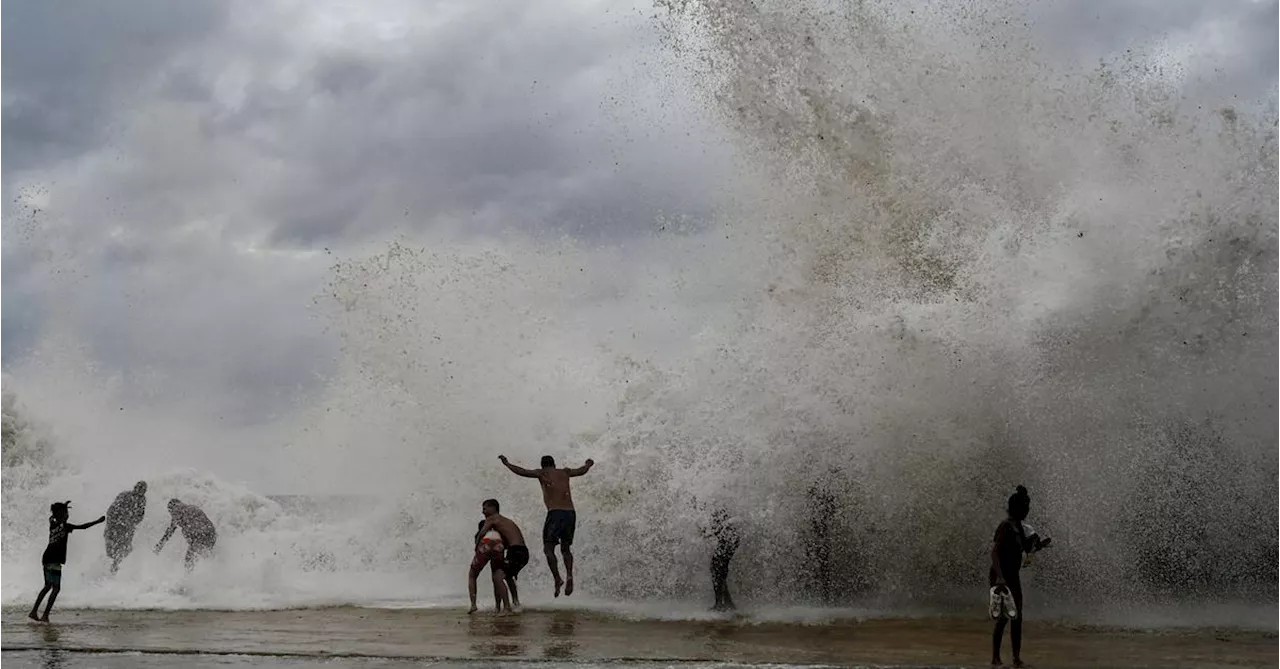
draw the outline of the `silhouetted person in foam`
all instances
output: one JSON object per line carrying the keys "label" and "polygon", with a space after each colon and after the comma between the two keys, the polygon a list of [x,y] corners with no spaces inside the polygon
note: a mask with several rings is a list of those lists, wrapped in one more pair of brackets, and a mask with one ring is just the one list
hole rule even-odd
{"label": "silhouetted person in foam", "polygon": [[[60,591],[62,568],[66,561],[67,546],[70,533],[75,530],[84,530],[105,521],[105,516],[84,525],[75,525],[68,522],[70,502],[52,503],[49,524],[49,543],[42,556],[44,584],[29,614],[30,619],[49,622],[49,614]],[[37,617],[39,606],[47,593],[49,597],[43,616]]]}
{"label": "silhouetted person in foam", "polygon": [[812,485],[808,490],[811,540],[806,548],[806,558],[813,571],[811,577],[813,585],[816,589],[821,603],[830,605],[834,600],[834,592],[830,559],[831,541],[831,521],[837,510],[837,500],[828,487],[826,481]]}
{"label": "silhouetted person in foam", "polygon": [[140,481],[131,490],[120,493],[107,510],[104,537],[107,555],[111,561],[111,573],[117,573],[121,561],[131,553],[135,531],[145,515],[147,483]]}
{"label": "silhouetted person in foam", "polygon": [[[1007,509],[1008,517],[998,525],[993,540],[989,578],[990,587],[1007,590],[1013,598],[1017,613],[1010,625],[1014,667],[1024,666],[1021,659],[1021,630],[1025,612],[1023,605],[1023,592],[1020,580],[1020,570],[1023,564],[1023,552],[1031,553],[1050,546],[1051,539],[1029,538],[1022,524],[1029,514],[1030,500],[1026,487],[1019,485],[1008,500]],[[1002,615],[997,618],[992,638],[992,665],[1002,665],[1000,653],[1005,626],[1011,621]]]}
{"label": "silhouetted person in foam", "polygon": [[712,512],[710,534],[715,542],[711,560],[711,571],[715,600],[714,611],[728,611],[736,608],[729,591],[727,581],[731,561],[738,548],[740,539],[739,532],[725,508],[719,507]]}
{"label": "silhouetted person in foam", "polygon": [[[541,469],[531,470],[511,464],[503,454],[498,458],[508,469],[519,476],[539,479],[547,512],[543,530],[544,553],[554,579],[556,598],[564,585],[566,596],[572,595],[574,588],[572,544],[576,527],[576,513],[570,491],[570,478],[585,475],[595,463],[589,458],[581,468],[556,468],[554,459],[549,455],[541,457]],[[560,546],[566,569],[567,581],[561,578],[554,550],[556,544]]]}
{"label": "silhouetted person in foam", "polygon": [[198,558],[210,555],[216,543],[216,531],[212,523],[204,512],[196,506],[185,504],[177,499],[171,499],[168,504],[168,509],[171,515],[171,523],[155,548],[155,553],[159,553],[176,529],[181,529],[183,536],[188,542],[188,547],[184,561],[187,570],[191,570]]}

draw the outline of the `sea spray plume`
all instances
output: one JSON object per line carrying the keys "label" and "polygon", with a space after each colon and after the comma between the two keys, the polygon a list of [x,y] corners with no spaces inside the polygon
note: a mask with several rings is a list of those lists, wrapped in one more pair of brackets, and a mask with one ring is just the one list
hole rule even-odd
{"label": "sea spray plume", "polygon": [[[37,483],[46,479],[50,469],[56,467],[58,463],[51,439],[42,428],[29,419],[24,409],[19,405],[16,393],[7,387],[2,394],[3,421],[0,432],[2,438],[3,454],[2,462],[6,473],[16,473],[22,469],[31,469]],[[5,385],[10,383],[7,379]]]}
{"label": "sea spray plume", "polygon": [[[343,358],[316,412],[311,432],[326,436],[318,463],[340,468],[349,483],[373,482],[379,495],[399,496],[405,512],[437,544],[418,556],[427,563],[447,560],[458,548],[447,536],[469,536],[474,506],[506,480],[493,459],[499,452],[530,461],[549,451],[566,460],[588,457],[619,397],[641,382],[647,367],[670,364],[658,358],[665,338],[683,339],[678,333],[715,313],[719,306],[691,308],[665,296],[678,289],[659,261],[645,265],[624,262],[621,249],[589,249],[567,242],[533,240],[512,235],[503,239],[437,243],[424,248],[404,242],[373,258],[340,262],[330,289],[316,304],[343,342]],[[506,508],[541,517],[537,490],[515,487]],[[690,253],[680,245],[695,243],[676,239],[664,250],[677,257]],[[596,483],[585,480],[578,494],[589,498]],[[352,442],[335,450],[335,429]],[[586,554],[605,541],[582,545]],[[584,505],[583,522],[591,517]]]}
{"label": "sea spray plume", "polygon": [[[1247,512],[1263,519],[1275,514],[1275,312],[1268,305],[1275,304],[1275,103],[1218,111],[1213,102],[1184,98],[1176,67],[1137,49],[1126,59],[1084,72],[1040,59],[1026,27],[1028,14],[1008,5],[932,4],[927,12],[896,3],[857,3],[837,12],[808,6],[711,1],[680,5],[693,18],[705,81],[748,153],[777,178],[752,204],[742,230],[771,235],[778,253],[760,270],[774,274],[778,287],[755,306],[756,321],[732,346],[753,363],[730,402],[715,381],[686,396],[695,404],[712,395],[738,432],[757,430],[743,445],[772,440],[811,459],[862,464],[871,498],[896,500],[868,510],[847,535],[908,559],[881,565],[877,580],[920,594],[959,582],[981,553],[983,490],[1014,477],[1041,491],[1037,517],[1078,530],[1078,540],[1048,559],[1050,585],[1079,596],[1106,582],[1134,594],[1153,584],[1130,561],[1140,551],[1122,516],[1147,512],[1126,493],[1135,466],[1167,488],[1179,483],[1138,458],[1173,459],[1141,424],[1163,425],[1196,414],[1234,431],[1230,448],[1244,457],[1205,477],[1203,485],[1243,490]],[[1260,528],[1260,541],[1213,577],[1213,588],[1245,587],[1260,577],[1276,588],[1265,555],[1274,554],[1275,528]],[[777,452],[754,490],[765,499],[804,485],[784,452]],[[800,518],[764,530],[783,542]],[[1181,528],[1162,519],[1156,531],[1172,538]],[[1218,522],[1188,506],[1194,526]],[[1199,592],[1204,586],[1182,581],[1179,592]],[[889,527],[875,537],[863,527]],[[736,372],[715,366],[721,380]]]}
{"label": "sea spray plume", "polygon": [[37,545],[47,538],[47,528],[40,522],[47,514],[46,501],[38,494],[65,465],[54,449],[53,440],[46,427],[30,418],[11,387],[11,382],[6,377],[3,394],[2,435],[3,454],[4,560],[8,562],[25,557],[20,551]]}
{"label": "sea spray plume", "polygon": [[[1257,440],[1275,420],[1256,411],[1273,396],[1274,313],[1241,311],[1261,335],[1189,357],[1166,342],[1185,314],[1171,311],[1170,283],[1190,288],[1188,309],[1211,323],[1221,294],[1273,296],[1274,236],[1248,220],[1274,221],[1274,195],[1255,189],[1275,172],[1267,124],[1181,107],[1166,81],[1136,66],[1082,72],[1037,60],[1026,36],[991,13],[952,17],[945,6],[917,16],[873,4],[798,17],[786,6],[767,16],[733,3],[715,5],[717,25],[746,32],[703,41],[728,50],[708,80],[744,147],[741,205],[694,234],[647,239],[629,254],[514,238],[391,248],[389,253],[338,265],[328,314],[344,342],[344,357],[314,431],[350,425],[344,472],[408,494],[401,506],[410,535],[467,531],[471,505],[460,501],[492,484],[492,454],[522,444],[528,455],[609,456],[609,464],[579,490],[587,562],[629,577],[593,580],[605,593],[630,598],[693,595],[705,588],[705,552],[692,532],[698,517],[688,499],[712,490],[734,489],[744,508],[743,595],[769,601],[812,598],[810,567],[796,563],[813,515],[809,488],[834,467],[837,510],[828,532],[835,550],[856,551],[865,559],[836,564],[835,584],[867,580],[870,593],[934,601],[979,582],[991,524],[1010,480],[1037,490],[1040,525],[1068,539],[1036,567],[1052,591],[1083,598],[1104,582],[1136,596],[1146,587],[1130,567],[1136,538],[1126,533],[1128,468],[1151,434],[1135,426],[1135,416],[1156,424],[1208,406],[1230,407],[1217,422],[1254,426],[1230,440],[1264,474],[1276,466]],[[1217,218],[1223,229],[1255,232],[1238,256],[1183,254],[1208,242],[1197,211],[1233,211]],[[1274,484],[1242,466],[1223,473],[1259,481],[1253,509],[1268,518]],[[517,491],[511,507],[538,508],[534,495]],[[1211,267],[1228,283],[1193,280]],[[1244,572],[1258,573],[1258,561],[1246,556]],[[449,550],[423,546],[423,560]]]}

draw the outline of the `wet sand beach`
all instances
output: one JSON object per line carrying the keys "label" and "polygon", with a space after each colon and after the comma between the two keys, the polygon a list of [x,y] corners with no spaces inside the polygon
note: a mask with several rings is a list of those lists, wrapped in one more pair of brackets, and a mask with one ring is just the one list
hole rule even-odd
{"label": "wet sand beach", "polygon": [[[3,619],[3,658],[7,667],[222,667],[401,666],[410,659],[433,666],[525,666],[529,664],[591,666],[627,661],[628,666],[695,666],[701,663],[869,666],[988,666],[990,625],[985,620],[939,618],[846,620],[815,624],[755,622],[748,619],[683,621],[642,620],[579,610],[529,608],[516,616],[500,617],[484,612],[471,616],[456,609],[376,609],[342,608],[251,612],[62,610],[51,624],[33,623],[18,610],[6,610]],[[1202,629],[1150,631],[1084,627],[1031,621],[1026,626],[1025,659],[1036,667],[1185,667],[1189,668],[1275,666],[1278,639],[1273,631]]]}

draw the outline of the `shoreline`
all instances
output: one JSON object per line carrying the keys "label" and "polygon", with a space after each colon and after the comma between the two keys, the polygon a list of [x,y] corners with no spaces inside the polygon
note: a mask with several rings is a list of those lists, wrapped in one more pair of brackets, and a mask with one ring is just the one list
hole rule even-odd
{"label": "shoreline", "polygon": [[[830,607],[795,605],[777,605],[766,607],[743,606],[731,614],[681,601],[625,602],[587,598],[540,600],[521,609],[528,613],[570,613],[642,623],[717,623],[743,625],[777,624],[810,627],[893,620],[906,621],[973,621],[975,607],[920,607],[916,608]],[[1058,607],[1036,611],[1030,621],[1059,628],[1098,632],[1178,633],[1192,631],[1221,631],[1251,633],[1276,633],[1275,619],[1280,610],[1274,602],[1202,602],[1193,606],[1143,606],[1123,604],[1109,607]],[[248,607],[189,604],[119,607],[60,605],[55,613],[96,615],[119,614],[208,614],[245,615],[299,612],[418,612],[426,614],[466,611],[466,601],[460,599],[441,601],[414,601],[324,602],[254,606]],[[27,605],[13,602],[0,607],[0,614],[7,622],[28,611]],[[492,615],[491,606],[482,599],[479,615]]]}
{"label": "shoreline", "polygon": [[[747,618],[707,620],[638,620],[592,611],[532,607],[508,617],[483,612],[470,616],[460,609],[368,609],[348,606],[322,609],[247,612],[62,610],[49,625],[28,620],[24,613],[4,612],[0,650],[7,654],[40,651],[87,654],[135,653],[172,656],[194,655],[318,659],[355,658],[436,661],[516,660],[626,663],[661,662],[671,663],[724,662],[747,664],[921,666],[989,666],[991,622],[981,618],[889,618],[833,621],[815,624],[757,621]],[[1025,658],[1036,667],[1222,667],[1273,666],[1276,655],[1276,630],[1256,631],[1210,628],[1137,631],[1107,627],[1070,625],[1027,621],[1023,637]]]}

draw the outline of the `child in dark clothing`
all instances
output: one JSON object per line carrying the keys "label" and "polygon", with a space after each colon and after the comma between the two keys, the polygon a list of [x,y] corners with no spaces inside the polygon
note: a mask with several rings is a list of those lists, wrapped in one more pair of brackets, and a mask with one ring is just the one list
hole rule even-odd
{"label": "child in dark clothing", "polygon": [[[30,619],[49,622],[49,614],[60,591],[60,587],[62,567],[66,561],[67,543],[70,531],[86,529],[105,521],[105,516],[84,525],[75,525],[68,522],[70,502],[51,504],[49,543],[42,556],[42,561],[45,583],[29,615]],[[49,597],[43,616],[38,618],[38,608],[47,593]]]}
{"label": "child in dark clothing", "polygon": [[1000,654],[1003,633],[1007,623],[1011,628],[1011,641],[1014,667],[1024,666],[1021,656],[1021,641],[1022,623],[1025,618],[1020,571],[1024,561],[1024,552],[1028,555],[1051,546],[1051,538],[1042,538],[1033,531],[1029,532],[1024,522],[1029,514],[1030,500],[1027,489],[1020,484],[1013,495],[1009,498],[1007,507],[1008,517],[998,525],[992,544],[989,574],[989,584],[997,592],[1007,592],[1012,598],[1017,615],[1011,619],[1000,615],[996,621],[992,638],[992,666],[1002,666]]}

